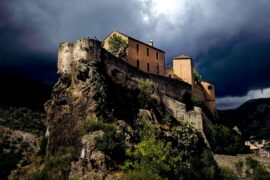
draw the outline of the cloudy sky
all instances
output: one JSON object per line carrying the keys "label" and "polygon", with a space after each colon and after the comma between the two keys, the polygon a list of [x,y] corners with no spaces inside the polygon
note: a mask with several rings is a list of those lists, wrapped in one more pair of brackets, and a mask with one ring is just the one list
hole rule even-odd
{"label": "cloudy sky", "polygon": [[131,0],[127,1],[119,0],[56,0],[52,1],[44,0],[0,0],[0,74],[16,74],[38,79],[48,82],[56,81],[57,48],[60,41],[73,41],[82,37],[95,37],[102,39],[113,30],[117,30],[143,41],[154,40],[155,46],[166,51],[167,65],[173,57],[182,54],[190,55],[194,60],[194,64],[205,80],[215,83],[219,108],[228,108],[235,107],[250,98],[269,97],[268,89],[270,86],[270,0],[264,0],[175,0]]}

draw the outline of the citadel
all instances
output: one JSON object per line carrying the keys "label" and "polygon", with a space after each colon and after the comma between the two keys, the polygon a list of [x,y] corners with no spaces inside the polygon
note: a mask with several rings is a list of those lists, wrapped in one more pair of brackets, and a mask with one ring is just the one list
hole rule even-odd
{"label": "citadel", "polygon": [[214,85],[208,82],[204,81],[196,82],[194,76],[194,72],[193,61],[190,57],[183,55],[178,56],[174,58],[172,62],[172,66],[168,68],[165,67],[165,52],[162,50],[155,47],[153,41],[151,41],[147,44],[127,35],[116,31],[111,32],[104,40],[104,48],[109,51],[109,42],[110,38],[116,35],[122,38],[127,44],[127,55],[126,62],[135,67],[145,72],[165,76],[185,82],[191,85],[192,92],[198,100],[203,101],[208,108],[214,114],[216,109],[215,94],[215,90]]}

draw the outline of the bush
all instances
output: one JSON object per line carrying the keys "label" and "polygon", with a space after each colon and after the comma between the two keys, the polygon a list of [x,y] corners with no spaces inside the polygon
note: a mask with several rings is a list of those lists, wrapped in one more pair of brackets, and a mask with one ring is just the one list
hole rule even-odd
{"label": "bush", "polygon": [[107,132],[111,131],[114,128],[111,125],[103,123],[102,120],[100,120],[96,118],[91,118],[93,119],[89,119],[85,121],[80,129],[80,133],[82,136],[90,132],[102,130],[102,131]]}
{"label": "bush", "polygon": [[133,171],[128,171],[123,177],[122,179],[125,180],[146,180],[144,179],[151,180],[160,180],[164,179],[159,176],[160,175],[155,174],[152,172],[145,170],[131,170]]}
{"label": "bush", "polygon": [[137,171],[145,171],[150,172],[154,174],[168,174],[172,169],[171,164],[174,164],[175,159],[171,156],[170,155],[170,154],[172,150],[171,143],[166,143],[162,141],[156,140],[154,136],[151,137],[146,139],[140,142],[139,144],[135,145],[135,147],[134,152],[127,148],[126,155],[135,159],[135,161],[127,161],[126,160],[125,165],[128,170],[129,168],[134,169]]}
{"label": "bush", "polygon": [[42,137],[40,143],[40,148],[38,152],[38,155],[42,155],[42,156],[46,155],[46,151],[47,143],[48,139],[46,137]]}
{"label": "bush", "polygon": [[222,175],[224,180],[235,180],[239,179],[237,176],[229,167],[223,166],[222,168],[221,166]]}
{"label": "bush", "polygon": [[150,105],[151,101],[151,97],[154,91],[154,89],[152,81],[151,81],[147,79],[145,80],[140,80],[138,85],[139,89],[140,92],[138,96],[139,102],[141,106],[141,107],[146,108],[148,108]]}
{"label": "bush", "polygon": [[261,165],[260,164],[257,160],[252,159],[251,157],[247,157],[246,160],[246,162],[248,166],[249,167],[253,170],[251,174],[254,178],[254,179],[259,180],[269,180],[270,178],[270,172],[268,171]]}
{"label": "bush", "polygon": [[244,143],[242,138],[241,135],[229,128],[223,125],[214,125],[212,129],[210,131],[208,135],[208,139],[210,144],[212,148],[215,153],[226,154],[236,154],[241,152],[244,148]]}
{"label": "bush", "polygon": [[36,170],[30,177],[31,180],[51,179],[51,175],[53,178],[54,179],[68,179],[69,169],[69,165],[72,160],[74,156],[75,151],[73,147],[60,147],[58,152],[57,152],[55,156],[48,157],[45,161],[43,165],[44,166],[37,167]]}
{"label": "bush", "polygon": [[125,156],[124,145],[124,141],[123,136],[120,136],[120,137],[116,135],[116,131],[112,128],[113,129],[108,129],[102,137],[97,138],[95,146],[95,148],[103,152],[107,155],[116,160],[123,160],[123,159]]}
{"label": "bush", "polygon": [[202,79],[201,75],[198,73],[199,72],[195,70],[197,69],[193,69],[193,76],[195,83],[199,84],[200,82],[201,84]]}

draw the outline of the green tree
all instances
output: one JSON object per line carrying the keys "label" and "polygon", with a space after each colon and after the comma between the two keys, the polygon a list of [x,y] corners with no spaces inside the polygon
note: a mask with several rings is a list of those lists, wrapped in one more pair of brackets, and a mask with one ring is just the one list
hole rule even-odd
{"label": "green tree", "polygon": [[125,59],[127,54],[126,55],[126,51],[128,46],[126,41],[119,36],[115,34],[113,34],[113,36],[109,38],[108,42],[109,46],[109,52],[110,52],[117,57],[122,58],[120,59]]}

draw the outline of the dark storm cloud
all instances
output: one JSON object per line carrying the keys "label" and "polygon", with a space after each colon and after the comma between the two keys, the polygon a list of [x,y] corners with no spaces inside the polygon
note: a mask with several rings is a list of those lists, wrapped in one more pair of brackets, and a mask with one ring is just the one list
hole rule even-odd
{"label": "dark storm cloud", "polygon": [[[172,57],[183,53],[192,56],[196,66],[202,74],[204,79],[208,80],[216,85],[218,96],[235,95],[242,95],[255,88],[269,87],[270,85],[266,77],[269,77],[270,27],[270,0],[229,0],[225,1],[211,0],[181,0],[170,8],[168,12],[158,12],[155,8],[156,0],[132,0],[128,1],[114,0],[77,0],[53,1],[37,0],[33,1],[29,0],[5,0],[0,2],[0,47],[0,67],[7,63],[9,68],[14,64],[24,65],[25,71],[36,73],[40,69],[39,74],[49,78],[56,65],[58,43],[62,41],[71,41],[88,36],[102,39],[113,30],[118,30],[144,41],[154,40],[156,46],[166,51],[167,60],[171,61]],[[33,66],[33,61],[42,64]],[[177,2],[173,0],[165,3]],[[46,68],[41,68],[44,63]]]}

